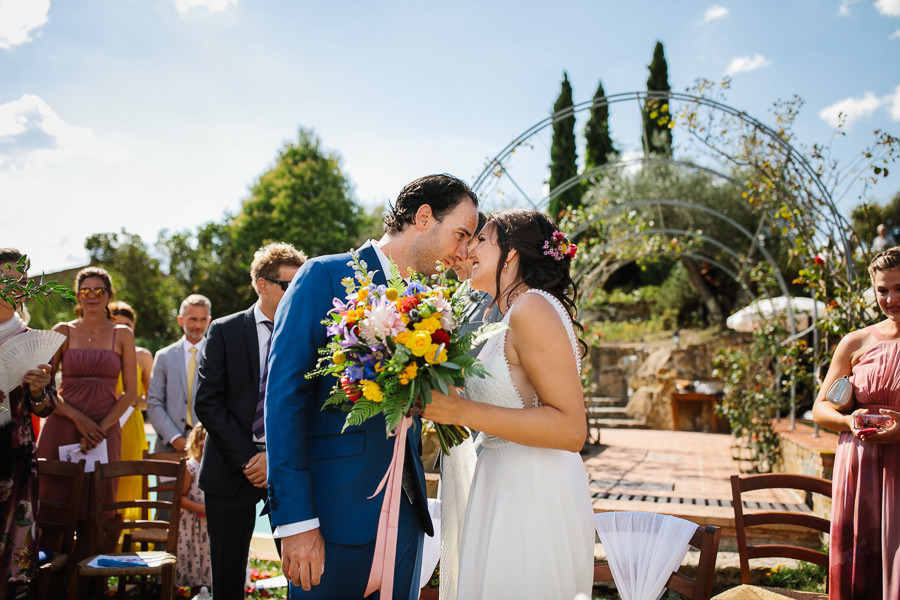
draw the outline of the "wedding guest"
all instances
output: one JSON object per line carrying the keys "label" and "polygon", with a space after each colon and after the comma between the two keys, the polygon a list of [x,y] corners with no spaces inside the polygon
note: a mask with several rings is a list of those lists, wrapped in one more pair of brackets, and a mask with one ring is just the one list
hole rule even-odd
{"label": "wedding guest", "polygon": [[885,224],[879,224],[876,229],[877,235],[873,240],[871,247],[872,251],[876,253],[881,252],[897,245],[895,238],[887,232],[887,228]]}
{"label": "wedding guest", "polygon": [[249,309],[213,321],[209,328],[196,401],[196,411],[209,433],[199,476],[200,486],[205,493],[212,562],[213,588],[217,600],[243,600],[247,559],[255,524],[257,503],[266,498],[267,477],[266,440],[263,405],[267,374],[267,360],[275,312],[291,281],[307,257],[288,243],[273,243],[256,250],[250,268],[250,283],[259,298]]}
{"label": "wedding guest", "polygon": [[[132,412],[121,429],[121,447],[120,460],[141,460],[148,446],[141,407],[146,407],[146,391],[149,386],[153,357],[148,349],[136,346],[137,378],[137,392]],[[136,317],[133,307],[122,301],[110,302],[110,311],[116,324],[127,326],[133,333],[135,329]],[[140,477],[124,477],[119,479],[117,490],[117,499],[124,501],[138,497],[142,492],[142,481]],[[124,518],[133,519],[139,518],[141,508],[129,508],[123,512]],[[122,374],[120,373],[115,393],[120,394],[123,392]]]}
{"label": "wedding guest", "polygon": [[[55,409],[57,401],[55,388],[50,377],[51,364],[40,364],[26,374],[21,385],[17,386],[7,395],[0,391],[0,400],[4,404],[0,411],[0,451],[3,457],[0,461],[0,600],[15,596],[8,593],[16,582],[30,582],[35,575],[38,564],[38,535],[35,517],[38,501],[38,476],[31,416],[46,417]],[[11,305],[0,297],[0,347],[15,336],[29,330],[17,311],[18,301]],[[27,283],[27,278],[18,274],[14,269],[22,254],[14,248],[0,248],[0,276],[17,278],[21,284]]]}
{"label": "wedding guest", "polygon": [[[76,301],[76,320],[54,324],[53,330],[65,335],[66,339],[53,360],[53,375],[61,368],[62,380],[58,395],[59,406],[46,420],[38,441],[38,457],[60,460],[60,447],[77,443],[83,451],[93,450],[105,442],[106,461],[115,462],[120,459],[121,437],[119,419],[128,407],[134,403],[137,386],[137,375],[134,336],[129,328],[113,323],[108,304],[115,295],[110,275],[100,267],[87,267],[78,272],[75,279]],[[77,555],[94,551],[99,540],[93,540],[93,524],[88,520],[93,494],[102,493],[104,501],[111,502],[116,498],[116,482],[112,480],[101,490],[92,490],[89,482],[85,487],[79,511]],[[57,499],[70,500],[69,491],[61,484],[47,493]],[[121,394],[116,394],[116,384],[121,371],[124,389]]]}
{"label": "wedding guest", "polygon": [[[878,304],[886,318],[877,324],[848,333],[838,344],[814,406],[813,417],[818,425],[840,433],[835,457],[829,559],[829,597],[833,600],[860,600],[872,598],[900,600],[900,523],[896,515],[900,496],[900,247],[895,247],[876,255],[868,268]],[[826,399],[826,393],[832,383],[844,376],[849,376],[853,392],[854,409],[850,415],[839,412]],[[893,420],[890,426],[878,431],[856,427],[854,416],[863,413],[887,415]]]}
{"label": "wedding guest", "polygon": [[209,586],[212,582],[212,575],[210,557],[211,545],[207,530],[205,499],[203,490],[199,486],[199,474],[207,433],[202,424],[197,423],[188,435],[185,449],[187,456],[184,493],[181,499],[181,507],[177,547],[178,559],[176,563],[175,587],[190,587],[192,594],[199,592],[202,586]]}
{"label": "wedding guest", "polygon": [[[384,424],[373,418],[341,435],[346,416],[339,410],[321,410],[333,383],[323,378],[307,379],[303,376],[314,369],[328,337],[322,321],[336,298],[346,294],[340,280],[353,275],[349,253],[311,258],[299,270],[276,311],[265,405],[269,502],[276,537],[281,537],[284,575],[292,582],[291,598],[356,599],[364,598],[375,550],[381,500],[369,499],[390,464],[394,448],[393,438],[385,437]],[[409,269],[427,275],[435,274],[439,262],[446,269],[467,256],[467,245],[477,225],[477,197],[465,183],[450,175],[429,175],[406,185],[384,218],[385,235],[379,240],[366,242],[358,251],[359,259],[366,262],[376,284],[386,284],[390,257],[404,275]],[[395,565],[393,575],[394,598],[415,600],[418,596],[424,534],[432,535],[433,527],[428,511],[421,454],[421,422],[417,416],[408,433],[400,502]]]}
{"label": "wedding guest", "polygon": [[194,405],[194,401],[199,385],[198,371],[201,366],[206,339],[205,335],[211,319],[211,301],[201,294],[191,294],[182,301],[177,318],[178,323],[184,334],[179,340],[157,352],[153,366],[147,400],[147,415],[157,433],[155,452],[184,452],[187,435],[198,421]]}
{"label": "wedding guest", "polygon": [[[448,396],[434,390],[423,415],[437,423],[456,424],[479,430],[483,439],[471,482],[465,480],[475,453],[466,451],[469,439],[443,463],[442,485],[451,488],[442,501],[442,521],[441,594],[453,598],[573,598],[592,590],[594,536],[593,514],[587,476],[579,453],[587,433],[580,373],[583,346],[576,337],[580,327],[575,319],[577,291],[569,270],[576,249],[548,217],[536,211],[513,209],[492,214],[471,251],[473,288],[491,294],[508,328],[486,342],[479,356],[489,377],[466,377],[464,396],[454,387]],[[467,506],[457,507],[452,497],[468,499]],[[453,536],[461,542],[457,553],[451,548]]]}

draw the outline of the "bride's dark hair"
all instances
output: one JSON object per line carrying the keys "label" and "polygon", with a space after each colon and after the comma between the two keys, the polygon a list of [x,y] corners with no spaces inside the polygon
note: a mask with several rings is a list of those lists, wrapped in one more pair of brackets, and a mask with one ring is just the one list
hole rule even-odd
{"label": "bride's dark hair", "polygon": [[[553,238],[558,229],[557,225],[541,212],[522,209],[506,209],[491,214],[486,225],[495,224],[496,242],[500,250],[500,256],[497,267],[495,286],[498,292],[494,302],[498,305],[513,292],[516,284],[500,291],[500,280],[510,249],[514,248],[518,253],[518,278],[530,287],[546,291],[562,303],[578,332],[582,332],[584,327],[576,320],[578,291],[570,273],[572,257],[557,250],[548,253],[545,242],[553,249],[558,245]],[[582,355],[586,355],[587,345],[579,337]]]}

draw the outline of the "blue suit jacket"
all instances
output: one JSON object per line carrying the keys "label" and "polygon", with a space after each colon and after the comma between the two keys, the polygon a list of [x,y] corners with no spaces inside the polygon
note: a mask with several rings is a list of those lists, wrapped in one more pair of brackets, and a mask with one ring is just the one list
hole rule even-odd
{"label": "blue suit jacket", "polygon": [[[341,434],[347,413],[334,409],[320,410],[336,380],[333,376],[306,379],[305,375],[316,367],[319,356],[317,350],[327,344],[326,328],[321,322],[333,306],[333,298],[344,299],[346,292],[340,280],[353,275],[349,253],[312,258],[299,270],[277,309],[270,357],[266,397],[266,426],[269,503],[273,527],[318,518],[325,542],[352,545],[364,544],[375,540],[383,493],[369,500],[388,468],[395,440],[386,436],[384,419],[379,415]],[[421,453],[421,422],[417,417],[409,432],[406,460],[414,470],[418,512],[425,533],[433,535],[431,520],[428,516]],[[370,271],[381,268],[374,247],[367,243],[358,252]],[[375,283],[387,283],[384,274],[380,272],[374,276]]]}

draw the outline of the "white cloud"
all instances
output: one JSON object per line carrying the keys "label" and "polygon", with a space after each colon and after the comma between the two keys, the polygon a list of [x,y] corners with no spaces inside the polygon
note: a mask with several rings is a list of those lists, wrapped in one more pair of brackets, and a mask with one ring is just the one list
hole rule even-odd
{"label": "white cloud", "polygon": [[50,0],[0,0],[0,48],[7,49],[13,46],[31,41],[30,33],[35,29],[47,23]]}
{"label": "white cloud", "polygon": [[837,13],[841,16],[850,16],[850,6],[857,3],[862,0],[842,0]]}
{"label": "white cloud", "polygon": [[846,98],[835,103],[820,110],[819,117],[833,127],[837,127],[843,118],[845,128],[849,130],[857,120],[870,116],[882,105],[883,100],[875,96],[873,92],[869,91],[859,98]]}
{"label": "white cloud", "polygon": [[883,100],[890,114],[891,118],[894,122],[900,122],[900,85],[897,85],[894,91],[893,95],[888,96]]}
{"label": "white cloud", "polygon": [[761,54],[756,54],[751,56],[733,58],[725,72],[726,75],[731,76],[743,72],[748,72],[769,66],[772,63]]}
{"label": "white cloud", "polygon": [[900,29],[898,29],[889,36],[889,39],[900,39]]}
{"label": "white cloud", "polygon": [[900,0],[877,0],[875,3],[875,7],[880,14],[887,16],[900,16]]}
{"label": "white cloud", "polygon": [[177,11],[182,14],[186,14],[192,10],[204,10],[208,12],[219,12],[225,10],[230,6],[238,4],[238,0],[175,0],[175,7]]}
{"label": "white cloud", "polygon": [[729,10],[725,7],[717,5],[712,5],[705,13],[703,18],[697,23],[700,25],[706,24],[710,22],[724,17],[729,14]]}
{"label": "white cloud", "polygon": [[20,99],[0,105],[0,170],[15,169],[54,162],[64,162],[73,158],[81,157],[108,162],[116,162],[129,159],[134,155],[130,150],[98,140],[89,129],[66,124],[41,97],[24,93]]}

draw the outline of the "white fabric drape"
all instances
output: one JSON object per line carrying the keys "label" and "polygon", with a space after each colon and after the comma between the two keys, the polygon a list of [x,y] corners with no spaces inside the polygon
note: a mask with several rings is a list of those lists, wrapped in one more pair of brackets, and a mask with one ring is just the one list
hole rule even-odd
{"label": "white fabric drape", "polygon": [[474,444],[470,436],[460,444],[451,448],[449,456],[443,457],[440,487],[441,517],[440,593],[440,600],[456,600],[459,569],[459,559],[467,504],[477,458]]}
{"label": "white fabric drape", "polygon": [[689,549],[689,543],[697,528],[697,524],[675,517],[653,513],[633,512],[610,512],[595,514],[595,526],[603,545],[616,587],[623,600],[657,600],[664,594],[666,581],[681,564]]}

